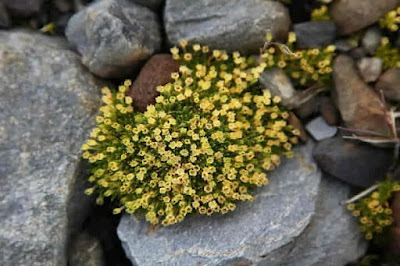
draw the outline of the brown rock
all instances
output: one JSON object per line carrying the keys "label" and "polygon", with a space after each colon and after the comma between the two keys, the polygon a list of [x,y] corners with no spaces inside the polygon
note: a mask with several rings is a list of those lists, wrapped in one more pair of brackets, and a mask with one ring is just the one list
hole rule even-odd
{"label": "brown rock", "polygon": [[144,66],[141,70],[140,73],[128,92],[128,95],[133,98],[133,106],[143,113],[146,110],[147,106],[155,103],[155,98],[160,94],[156,91],[157,86],[164,85],[168,83],[173,81],[171,77],[171,73],[179,71],[179,62],[173,60],[169,54],[158,54],[151,57]]}
{"label": "brown rock", "polygon": [[339,55],[334,62],[334,70],[333,74],[335,85],[335,98],[337,101],[337,106],[347,127],[351,128],[374,131],[375,132],[390,135],[390,128],[386,120],[382,102],[379,95],[370,87],[364,83],[357,70],[353,60],[349,57],[344,55]]}
{"label": "brown rock", "polygon": [[395,8],[400,4],[400,0],[336,0],[331,4],[330,9],[330,14],[337,27],[338,27],[341,34],[348,34],[353,33],[363,28],[376,22],[387,12]]}
{"label": "brown rock", "polygon": [[381,76],[375,86],[375,90],[378,92],[383,91],[385,97],[390,100],[395,101],[400,101],[400,69],[398,68],[391,68],[384,72]]}
{"label": "brown rock", "polygon": [[300,132],[300,133],[299,137],[301,141],[306,142],[308,138],[307,134],[301,121],[294,113],[290,112],[289,115],[290,113],[288,120],[289,124],[293,126],[294,128],[299,130]]}
{"label": "brown rock", "polygon": [[338,125],[339,121],[339,114],[337,109],[334,105],[332,101],[329,97],[321,97],[319,105],[319,109],[321,114],[326,122],[327,123],[330,125]]}

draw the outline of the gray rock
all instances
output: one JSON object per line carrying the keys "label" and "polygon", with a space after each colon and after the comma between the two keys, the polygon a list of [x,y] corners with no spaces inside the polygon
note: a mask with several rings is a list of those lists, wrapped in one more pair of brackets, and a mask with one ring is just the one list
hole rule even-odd
{"label": "gray rock", "polygon": [[349,39],[343,38],[337,40],[334,42],[335,48],[336,46],[336,51],[343,52],[348,52],[358,46],[357,45],[357,44],[352,43]]}
{"label": "gray rock", "polygon": [[66,31],[66,35],[69,41],[75,46],[82,56],[82,63],[88,67],[90,71],[101,77],[114,78],[121,78],[126,77],[134,72],[142,61],[150,57],[152,54],[160,49],[161,43],[160,28],[156,14],[147,8],[124,0],[107,0],[97,2],[84,9],[72,17],[69,22]]}
{"label": "gray rock", "polygon": [[376,181],[384,179],[388,171],[391,164],[393,155],[391,150],[377,148],[366,144],[362,144],[352,140],[345,140],[340,136],[337,137],[320,141],[313,150],[313,155],[319,167],[325,172],[351,185],[359,187],[368,187],[376,183]]}
{"label": "gray rock", "polygon": [[336,104],[347,127],[357,129],[373,131],[382,134],[390,135],[390,127],[385,116],[380,96],[362,80],[353,60],[349,57],[344,55],[340,55],[335,58],[333,68],[333,74],[335,85],[334,93],[337,104]]}
{"label": "gray rock", "polygon": [[99,90],[105,84],[91,75],[80,63],[80,57],[68,48],[66,40],[58,37],[49,37],[36,33],[9,31],[0,31],[0,118],[0,211],[0,264],[4,266],[25,265],[66,265],[65,251],[69,234],[75,232],[80,226],[88,210],[89,198],[83,194],[84,187],[83,168],[80,162],[80,147],[94,124],[94,119],[100,104]]}
{"label": "gray rock", "polygon": [[5,3],[0,2],[0,29],[3,28],[7,28],[11,26],[11,22],[6,8],[4,4]]}
{"label": "gray rock", "polygon": [[7,7],[10,12],[11,13],[16,16],[27,17],[31,16],[38,13],[40,11],[44,1],[42,0],[2,0],[2,1]]}
{"label": "gray rock", "polygon": [[380,76],[380,77],[378,81],[375,86],[375,90],[378,92],[382,91],[387,99],[394,101],[400,101],[400,69],[398,68],[391,68],[387,70]]}
{"label": "gray rock", "polygon": [[158,228],[156,232],[149,233],[149,224],[143,220],[137,220],[128,215],[123,216],[118,228],[118,234],[127,255],[134,265],[144,266],[149,265],[232,265],[236,262],[260,263],[264,256],[288,243],[300,234],[308,225],[314,212],[319,184],[321,175],[310,157],[310,152],[313,146],[310,142],[306,145],[296,148],[296,158],[291,160],[285,160],[280,167],[270,173],[270,184],[257,190],[254,194],[255,198],[253,202],[239,204],[235,211],[222,215],[214,215],[210,217],[202,215],[194,215],[179,224],[167,227]]}
{"label": "gray rock", "polygon": [[335,39],[337,30],[335,24],[331,21],[311,21],[307,22],[298,23],[293,25],[294,32],[296,33],[296,47],[301,48],[299,49],[316,48],[326,46],[332,43]]}
{"label": "gray rock", "polygon": [[164,22],[168,41],[172,44],[177,44],[183,39],[187,40],[191,43],[198,43],[211,46],[213,48],[222,49],[232,51],[239,51],[246,54],[257,53],[264,43],[267,30],[270,28],[274,37],[277,41],[283,41],[286,37],[290,24],[290,19],[287,9],[280,3],[275,1],[255,0],[221,0],[217,1],[203,0],[189,0],[185,1],[177,0],[167,0],[164,12]]}
{"label": "gray rock", "polygon": [[381,40],[382,34],[379,29],[378,27],[372,27],[368,29],[367,29],[362,38],[361,42],[363,47],[371,54],[373,54],[376,49],[379,45]]}
{"label": "gray rock", "polygon": [[103,252],[100,241],[96,238],[92,236],[85,232],[82,232],[73,239],[69,252],[69,265],[76,266],[104,266],[105,264]]}
{"label": "gray rock", "polygon": [[322,116],[319,116],[311,121],[306,125],[306,129],[311,135],[315,140],[320,141],[324,139],[333,137],[337,132],[337,128],[336,126],[332,126],[327,124]]}
{"label": "gray rock", "polygon": [[277,96],[281,97],[281,103],[288,108],[292,108],[294,104],[292,99],[296,96],[296,91],[293,86],[289,77],[285,73],[282,69],[278,68],[271,68],[264,71],[261,76],[259,80],[264,89],[268,89],[271,93],[272,96]]}
{"label": "gray rock", "polygon": [[395,8],[400,4],[400,0],[364,0],[360,1],[348,0],[337,0],[332,3],[329,9],[331,17],[337,26],[341,34],[350,34],[355,32],[376,22],[387,12]]}
{"label": "gray rock", "polygon": [[327,176],[322,178],[319,190],[318,201],[314,215],[310,223],[303,233],[293,241],[287,245],[269,254],[260,265],[314,266],[324,265],[325,266],[332,266],[345,265],[356,260],[365,254],[367,247],[367,242],[359,231],[357,221],[340,203],[350,197],[350,187],[343,183]]}
{"label": "gray rock", "polygon": [[156,11],[160,9],[164,3],[166,1],[162,0],[128,0],[130,1],[147,7],[151,8],[151,9]]}
{"label": "gray rock", "polygon": [[382,72],[382,58],[364,57],[357,62],[358,69],[361,75],[361,76],[365,82],[374,82],[378,79]]}

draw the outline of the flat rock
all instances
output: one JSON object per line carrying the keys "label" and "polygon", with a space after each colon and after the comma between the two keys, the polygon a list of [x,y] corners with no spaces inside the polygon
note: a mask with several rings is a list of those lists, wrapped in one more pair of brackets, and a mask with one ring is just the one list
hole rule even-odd
{"label": "flat rock", "polygon": [[293,25],[293,29],[296,35],[296,47],[301,49],[316,48],[326,46],[333,43],[336,36],[337,29],[335,25],[332,21],[310,21],[306,22],[298,23]]}
{"label": "flat rock", "polygon": [[140,73],[132,85],[127,94],[133,98],[133,106],[141,112],[145,111],[148,105],[155,103],[155,97],[160,94],[157,91],[157,86],[161,86],[173,81],[171,77],[171,72],[178,72],[180,63],[174,60],[173,60],[171,55],[167,54],[158,54],[151,57],[141,69]]}
{"label": "flat rock", "polygon": [[348,265],[349,262],[354,262],[365,254],[368,245],[363,236],[358,229],[358,223],[340,202],[351,197],[350,190],[350,186],[325,175],[321,180],[315,213],[310,223],[301,235],[285,246],[273,252],[267,256],[259,266],[266,265],[308,266],[329,266]]}
{"label": "flat rock", "polygon": [[394,101],[400,101],[400,69],[398,68],[391,68],[387,70],[380,76],[380,77],[378,81],[375,86],[375,90],[378,92],[382,91],[387,99]]}
{"label": "flat rock", "polygon": [[370,82],[374,82],[378,79],[382,72],[382,59],[380,58],[366,57],[362,57],[357,63],[358,68],[361,75],[361,76],[365,82],[369,83]]}
{"label": "flat rock", "polygon": [[347,127],[357,129],[368,130],[383,134],[390,135],[390,128],[386,120],[383,107],[380,96],[369,86],[363,81],[358,72],[354,62],[349,56],[344,55],[340,55],[335,58],[333,69],[333,74],[335,86],[334,94],[337,102],[337,106]]}
{"label": "flat rock", "polygon": [[311,142],[295,149],[296,155],[295,159],[284,161],[280,167],[270,173],[270,184],[255,191],[255,198],[253,202],[239,204],[235,211],[222,215],[214,215],[210,217],[201,215],[193,215],[177,225],[158,228],[156,232],[149,233],[149,224],[143,220],[138,220],[128,215],[123,216],[118,229],[118,234],[127,255],[133,264],[141,266],[148,265],[232,265],[236,262],[245,261],[251,263],[260,263],[264,256],[288,243],[300,234],[308,225],[314,212],[319,184],[321,175],[309,156],[313,146]]}
{"label": "flat rock", "polygon": [[331,4],[329,8],[331,17],[337,26],[341,34],[350,34],[355,32],[376,22],[386,13],[391,10],[395,8],[400,4],[400,0],[362,0],[358,1],[350,0],[336,0]]}
{"label": "flat rock", "polygon": [[80,148],[94,124],[94,118],[100,105],[100,88],[106,84],[91,75],[80,63],[80,56],[69,49],[65,38],[51,37],[36,33],[15,31],[0,31],[0,118],[0,207],[0,264],[4,266],[25,265],[66,265],[67,259],[65,255],[69,235],[79,228],[88,211],[89,198],[83,194],[85,180],[82,175],[84,169],[80,162]]}
{"label": "flat rock", "polygon": [[391,149],[383,149],[374,147],[370,145],[359,143],[353,140],[345,140],[340,136],[337,137],[320,141],[313,150],[313,155],[319,167],[325,172],[351,185],[359,187],[368,187],[374,184],[378,181],[384,179],[391,165],[393,155]]}
{"label": "flat rock", "polygon": [[167,36],[170,44],[176,44],[183,40],[187,40],[191,43],[199,43],[204,45],[208,45],[213,48],[231,51],[239,51],[246,54],[257,53],[264,43],[267,30],[270,28],[274,37],[277,41],[282,41],[286,38],[290,24],[290,19],[287,9],[281,3],[276,1],[254,0],[221,0],[217,1],[203,0],[191,0],[187,1],[175,0],[167,0],[164,12],[164,22]]}
{"label": "flat rock", "polygon": [[136,70],[143,61],[149,58],[152,54],[160,49],[161,43],[161,39],[160,28],[156,14],[147,8],[133,3],[126,0],[105,0],[94,3],[73,16],[68,23],[66,31],[66,35],[70,43],[74,45],[82,56],[82,63],[89,68],[91,72],[101,77],[112,78],[125,78]]}
{"label": "flat rock", "polygon": [[336,126],[332,126],[326,123],[326,122],[322,116],[320,116],[316,118],[307,123],[306,128],[307,130],[310,134],[315,140],[320,141],[324,139],[333,137],[337,132],[338,130]]}

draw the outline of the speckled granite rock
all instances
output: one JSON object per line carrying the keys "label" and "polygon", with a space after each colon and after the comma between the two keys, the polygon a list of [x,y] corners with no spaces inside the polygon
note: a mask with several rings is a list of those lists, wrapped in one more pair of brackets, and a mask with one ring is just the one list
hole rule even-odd
{"label": "speckled granite rock", "polygon": [[160,49],[161,43],[160,28],[156,14],[147,8],[126,0],[105,0],[94,3],[73,16],[68,23],[66,31],[66,35],[69,41],[75,46],[82,56],[82,63],[88,67],[91,72],[101,77],[114,78],[125,78],[134,72],[142,62],[148,58],[155,52]]}
{"label": "speckled granite rock", "polygon": [[197,42],[201,44],[208,45],[214,48],[243,52],[247,54],[252,53],[257,53],[264,43],[267,30],[271,29],[273,35],[276,40],[281,41],[286,37],[290,24],[290,19],[287,9],[280,3],[276,1],[254,0],[221,0],[217,1],[203,0],[167,0],[164,12],[164,22],[168,39],[171,44],[177,44],[183,39],[188,40],[191,44]]}
{"label": "speckled granite rock", "polygon": [[84,180],[81,175],[83,170],[80,166],[80,147],[94,124],[94,117],[100,105],[99,89],[105,84],[96,79],[81,65],[79,56],[69,49],[65,39],[28,32],[0,31],[0,200],[0,266],[27,265],[37,266],[50,265],[66,265],[65,252],[69,233],[76,231],[87,212],[88,198],[83,193]]}
{"label": "speckled granite rock", "polygon": [[310,157],[313,146],[310,142],[306,145],[296,148],[296,159],[284,161],[278,169],[270,173],[270,184],[257,190],[254,202],[239,204],[236,210],[224,215],[214,215],[210,217],[199,215],[191,216],[181,223],[173,226],[159,228],[156,232],[150,233],[148,223],[143,220],[137,220],[126,214],[122,219],[118,228],[118,234],[127,255],[134,265],[144,266],[151,265],[197,265],[232,265],[239,262],[260,263],[266,255],[294,240],[308,225],[314,212],[321,175]]}

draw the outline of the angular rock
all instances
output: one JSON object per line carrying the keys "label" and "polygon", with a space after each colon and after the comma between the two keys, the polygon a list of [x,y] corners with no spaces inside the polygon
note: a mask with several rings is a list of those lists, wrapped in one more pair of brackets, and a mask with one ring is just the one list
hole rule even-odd
{"label": "angular rock", "polygon": [[160,227],[155,232],[149,233],[149,224],[142,219],[138,220],[128,215],[123,216],[118,228],[118,234],[127,255],[133,264],[141,266],[152,265],[234,265],[235,262],[260,263],[267,254],[289,243],[304,231],[309,223],[314,212],[321,175],[310,157],[310,150],[313,145],[309,143],[295,149],[297,156],[293,159],[284,161],[280,167],[270,173],[270,184],[255,191],[255,198],[253,202],[238,204],[237,209],[224,215],[214,215],[210,217],[202,215],[194,215],[179,224],[167,227]]}
{"label": "angular rock", "polygon": [[176,44],[183,40],[187,40],[191,43],[197,43],[208,45],[213,48],[234,51],[239,51],[246,54],[257,53],[264,43],[267,30],[271,29],[274,39],[281,42],[285,39],[289,29],[290,23],[290,19],[287,9],[280,3],[275,1],[253,0],[221,0],[217,1],[201,0],[191,0],[187,1],[175,0],[167,0],[164,12],[164,22],[167,36],[170,44]]}
{"label": "angular rock", "polygon": [[366,57],[362,57],[357,63],[358,68],[361,75],[361,76],[365,82],[374,82],[378,79],[381,74],[382,70],[382,59],[380,58]]}
{"label": "angular rock", "polygon": [[172,59],[171,55],[167,54],[159,54],[153,56],[147,61],[146,65],[142,68],[140,73],[128,92],[128,95],[133,98],[133,106],[143,113],[146,110],[147,106],[155,103],[155,99],[158,94],[157,90],[157,86],[164,85],[174,80],[171,77],[171,73],[179,71],[179,62]]}
{"label": "angular rock", "polygon": [[83,232],[78,235],[72,240],[72,244],[69,253],[69,265],[78,266],[104,266],[105,264],[103,252],[100,241],[96,238],[90,235],[86,232]]}
{"label": "angular rock", "polygon": [[351,185],[359,187],[368,187],[376,183],[376,181],[384,179],[391,165],[393,155],[391,149],[382,149],[374,147],[370,145],[364,144],[351,140],[345,140],[340,136],[337,137],[320,141],[313,150],[313,155],[319,167],[325,172]]}
{"label": "angular rock", "polygon": [[2,0],[2,1],[7,7],[10,12],[11,13],[16,16],[27,17],[31,16],[35,14],[39,13],[44,2],[43,0]]}
{"label": "angular rock", "polygon": [[348,199],[351,195],[349,186],[330,177],[324,176],[321,180],[315,213],[310,223],[301,235],[285,246],[273,252],[267,256],[260,265],[276,265],[299,266],[314,266],[325,265],[329,266],[346,265],[350,262],[354,262],[365,254],[368,245],[363,236],[358,229],[358,223],[341,204],[342,201]]}
{"label": "angular rock", "polygon": [[296,94],[296,91],[293,86],[290,79],[281,68],[270,68],[263,72],[259,80],[260,84],[266,89],[270,91],[272,96],[279,96],[281,99],[281,103],[285,106],[292,109],[294,105],[293,101]]}
{"label": "angular rock", "polygon": [[301,141],[306,142],[308,138],[307,134],[301,121],[293,112],[290,112],[289,115],[288,121],[290,125],[291,125],[296,129],[298,129],[300,133],[299,136],[299,137]]}
{"label": "angular rock", "polygon": [[130,0],[130,1],[147,7],[152,9],[153,10],[157,11],[158,10],[161,8],[165,1],[163,0]]}
{"label": "angular rock", "polygon": [[381,40],[382,34],[379,29],[378,27],[372,27],[368,29],[367,29],[363,36],[361,40],[362,46],[371,54],[373,54],[376,49],[379,45]]}
{"label": "angular rock", "polygon": [[383,106],[379,95],[361,79],[355,65],[353,60],[349,57],[344,55],[340,55],[334,60],[333,74],[335,85],[335,91],[334,91],[337,101],[337,105],[343,120],[349,128],[368,130],[383,134],[390,135],[390,128],[384,116]]}
{"label": "angular rock", "polygon": [[306,129],[315,140],[320,141],[324,139],[333,137],[337,132],[337,127],[328,125],[323,118],[323,117],[320,116],[312,120],[306,125]]}
{"label": "angular rock", "polygon": [[160,49],[161,43],[160,28],[156,14],[147,8],[130,2],[126,0],[107,0],[97,2],[84,9],[72,17],[69,22],[66,31],[66,35],[69,41],[75,46],[82,56],[82,63],[88,67],[90,71],[99,76],[110,78],[123,78],[134,72],[142,62],[148,58],[155,52]]}
{"label": "angular rock", "polygon": [[301,49],[316,48],[326,46],[333,43],[336,36],[336,32],[337,30],[335,24],[331,21],[309,21],[307,22],[298,23],[293,25],[294,32],[296,33],[296,47]]}
{"label": "angular rock", "polygon": [[11,22],[5,5],[3,5],[5,4],[0,2],[0,29],[3,28],[7,28],[11,26]]}
{"label": "angular rock", "polygon": [[400,4],[400,0],[363,0],[359,1],[349,0],[336,0],[331,4],[329,8],[331,17],[337,26],[341,34],[349,34],[353,33],[378,21],[384,14],[393,9]]}
{"label": "angular rock", "polygon": [[41,34],[15,31],[0,31],[0,118],[0,218],[0,264],[4,266],[19,265],[66,265],[67,260],[65,252],[69,235],[79,228],[88,211],[89,198],[83,194],[85,180],[82,174],[85,170],[80,161],[80,147],[94,124],[94,118],[100,105],[100,89],[105,83],[93,77],[80,63],[79,55],[70,50],[65,39],[56,37],[49,37]]}
{"label": "angular rock", "polygon": [[330,97],[320,97],[319,105],[319,109],[320,113],[326,122],[327,123],[330,125],[338,125],[339,121],[339,115],[338,111],[334,105]]}
{"label": "angular rock", "polygon": [[379,93],[381,91],[383,91],[385,97],[390,100],[395,101],[400,101],[400,69],[398,68],[393,68],[386,70],[380,77],[378,81],[375,86],[375,90]]}

